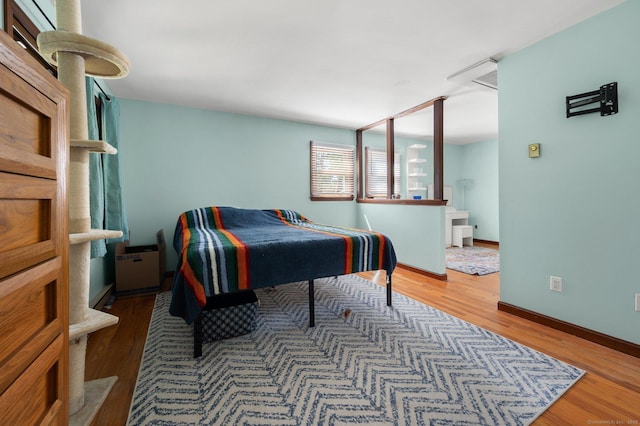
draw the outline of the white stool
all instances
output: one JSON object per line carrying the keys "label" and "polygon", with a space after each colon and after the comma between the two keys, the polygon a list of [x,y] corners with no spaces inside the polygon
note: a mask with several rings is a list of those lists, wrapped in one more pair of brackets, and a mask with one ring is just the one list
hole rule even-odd
{"label": "white stool", "polygon": [[472,226],[468,225],[456,225],[452,227],[452,246],[462,247],[465,245],[469,246],[473,246],[473,230]]}

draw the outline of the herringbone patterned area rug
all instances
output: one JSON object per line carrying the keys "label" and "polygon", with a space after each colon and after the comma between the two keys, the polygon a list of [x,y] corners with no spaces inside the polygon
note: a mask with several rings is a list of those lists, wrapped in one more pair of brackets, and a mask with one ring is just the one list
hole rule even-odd
{"label": "herringbone patterned area rug", "polygon": [[385,289],[357,276],[316,280],[316,328],[308,328],[307,283],[294,283],[256,292],[260,300],[258,328],[250,334],[204,345],[202,358],[193,359],[192,328],[168,313],[170,292],[157,297],[128,421],[130,425],[169,425],[178,424],[211,425],[255,424],[270,425],[334,425],[353,424],[386,425],[514,425],[529,424],[578,380],[585,373],[576,368],[396,293],[391,308],[385,306]]}

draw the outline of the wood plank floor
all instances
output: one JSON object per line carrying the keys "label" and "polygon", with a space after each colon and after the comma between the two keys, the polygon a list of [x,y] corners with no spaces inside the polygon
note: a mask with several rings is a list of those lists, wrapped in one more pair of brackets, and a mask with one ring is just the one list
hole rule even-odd
{"label": "wood plank floor", "polygon": [[[398,268],[393,276],[394,290],[465,320],[585,370],[587,374],[535,421],[534,425],[593,425],[597,424],[640,425],[640,359],[613,350],[497,310],[499,291],[499,273],[478,277],[447,270],[448,281],[444,282],[428,278],[413,272]],[[86,381],[116,375],[119,379],[92,425],[125,425],[154,301],[154,295],[117,299],[109,311],[120,318],[119,324],[92,334],[89,340],[86,365]],[[363,273],[362,276],[384,285],[384,273]]]}

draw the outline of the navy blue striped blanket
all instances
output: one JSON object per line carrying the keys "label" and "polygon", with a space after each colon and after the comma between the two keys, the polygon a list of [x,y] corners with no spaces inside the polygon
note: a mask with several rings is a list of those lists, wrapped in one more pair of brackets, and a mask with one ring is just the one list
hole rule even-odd
{"label": "navy blue striped blanket", "polygon": [[172,288],[171,314],[183,318],[189,325],[195,320],[207,302],[207,298],[215,295],[325,277],[372,270],[384,270],[391,275],[397,263],[394,249],[390,240],[384,234],[356,229],[316,224],[293,210],[253,210],[213,206],[186,211],[179,216],[174,236],[174,247],[178,255],[178,262]]}

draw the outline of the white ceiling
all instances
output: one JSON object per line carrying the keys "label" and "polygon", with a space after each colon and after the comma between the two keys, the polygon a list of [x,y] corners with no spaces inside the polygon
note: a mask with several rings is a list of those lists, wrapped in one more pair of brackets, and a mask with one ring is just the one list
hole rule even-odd
{"label": "white ceiling", "polygon": [[[474,89],[447,81],[446,77],[487,57],[500,58],[622,2],[618,0],[400,0],[194,0],[189,1],[149,0],[82,1],[83,34],[103,40],[121,49],[132,60],[131,72],[126,78],[108,82],[114,94],[119,97],[357,129],[439,96],[445,96],[445,142],[466,143],[498,138],[497,93],[490,89]],[[412,118],[399,119],[395,127],[399,133],[424,136],[432,133],[428,110]]]}

